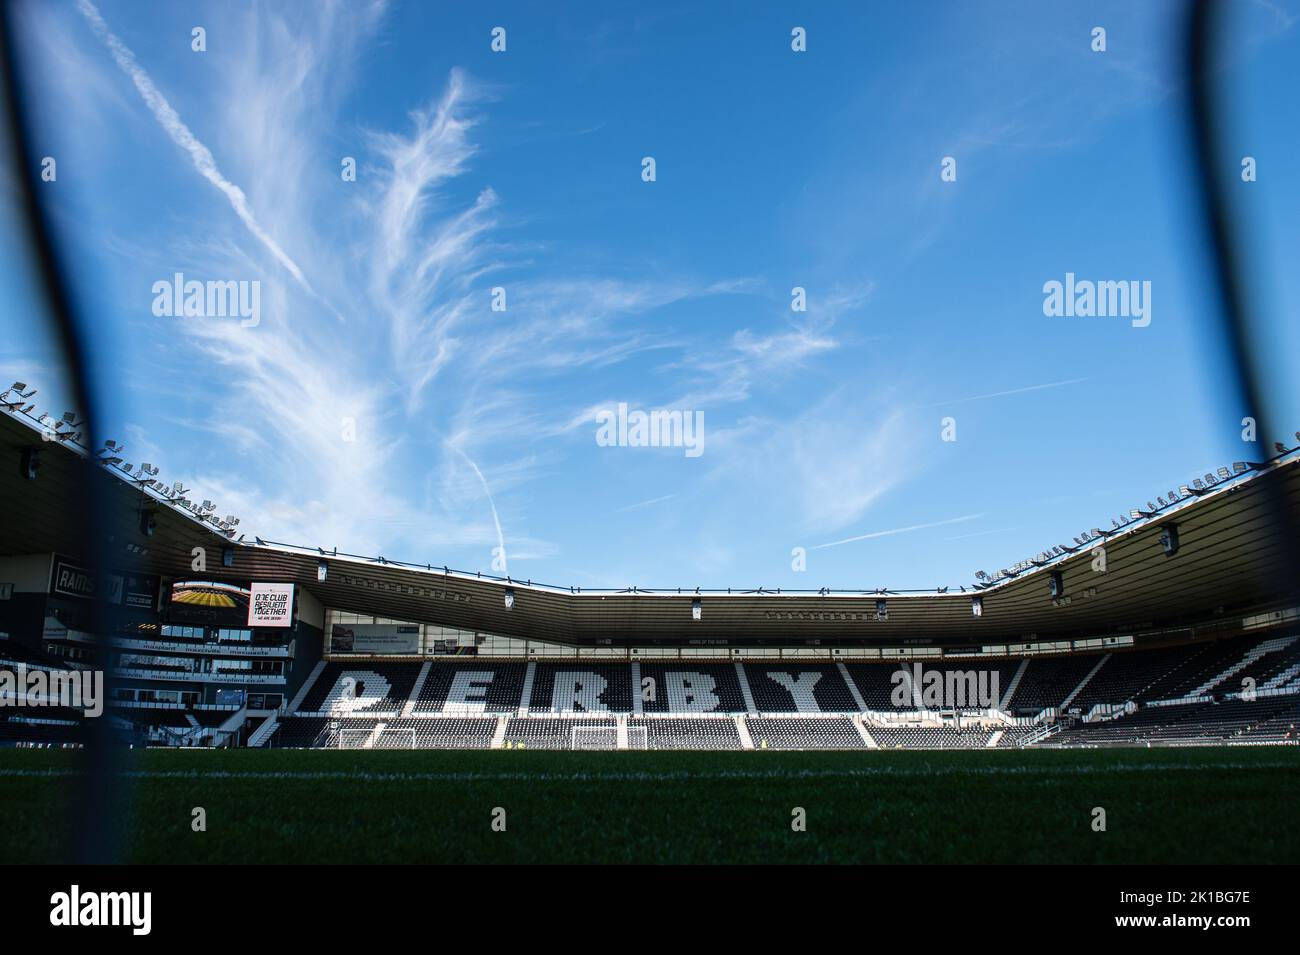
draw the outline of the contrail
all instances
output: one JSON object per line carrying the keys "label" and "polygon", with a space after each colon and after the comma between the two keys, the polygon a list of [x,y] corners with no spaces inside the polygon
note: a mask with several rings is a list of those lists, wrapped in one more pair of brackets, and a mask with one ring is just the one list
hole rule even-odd
{"label": "contrail", "polygon": [[934,522],[875,532],[814,546],[809,550],[817,550],[837,546],[848,543],[906,533],[914,531],[970,521],[985,516],[980,513]]}
{"label": "contrail", "polygon": [[253,215],[244,192],[221,174],[209,149],[196,138],[164,96],[160,93],[147,73],[138,63],[132,51],[112,32],[91,0],[79,0],[79,8],[98,36],[105,42],[117,64],[132,81],[156,119],[177,145],[188,152],[197,171],[227,196],[235,212],[249,230],[293,276],[302,287],[314,295],[312,288],[297,265],[260,226]]}
{"label": "contrail", "polygon": [[502,529],[495,504],[487,482],[479,467],[458,447],[452,445],[453,449],[467,462],[479,479],[490,506],[498,540],[498,552],[501,556],[502,566],[502,572],[508,576],[508,565]]}
{"label": "contrail", "polygon": [[613,513],[621,513],[645,507],[674,498],[676,494],[670,494],[636,503],[618,509]]}
{"label": "contrail", "polygon": [[921,406],[925,408],[940,407],[944,406],[1013,395],[1065,386],[1085,382],[1087,378],[1083,377],[1007,390],[962,398]]}

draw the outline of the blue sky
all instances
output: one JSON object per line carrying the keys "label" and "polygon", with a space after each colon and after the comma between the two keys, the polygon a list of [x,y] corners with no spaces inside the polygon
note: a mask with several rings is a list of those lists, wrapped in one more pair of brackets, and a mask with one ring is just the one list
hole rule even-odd
{"label": "blue sky", "polygon": [[[1061,542],[1214,467],[1248,456],[1226,389],[1189,178],[1178,48],[1180,3],[712,4],[705,13],[679,4],[192,4],[84,2],[27,5],[20,14],[41,152],[57,158],[58,181],[46,184],[99,359],[109,434],[264,538],[491,572],[499,545],[512,576],[580,586],[917,587],[962,583]],[[1300,353],[1295,323],[1300,192],[1288,176],[1300,133],[1294,64],[1300,61],[1296,3],[1234,4],[1228,73],[1236,124],[1221,161],[1256,156],[1260,180],[1240,186],[1258,309],[1268,323],[1279,422],[1300,429],[1300,397],[1285,358]],[[51,350],[32,323],[25,265],[8,224],[2,280],[14,305],[0,316],[0,373],[39,385],[50,407],[65,395]],[[704,413],[704,453],[597,445],[595,413],[618,405]],[[1151,283],[1151,322],[1043,315],[1043,284],[1066,276]],[[261,282],[261,321],[153,315],[153,284],[179,272],[191,279]],[[792,27],[807,28],[807,52],[791,51]],[[1107,28],[1107,51],[1090,50],[1092,27]],[[940,181],[942,157],[957,159],[957,181]],[[807,311],[791,311],[792,287],[807,289]],[[206,29],[206,52],[191,50],[192,27]],[[340,177],[342,157],[356,158],[356,182]],[[490,50],[495,26],[506,28],[506,52]],[[506,289],[506,311],[491,311],[492,288]],[[956,419],[956,441],[940,440],[944,417]],[[791,569],[794,547],[807,548],[806,571]],[[641,180],[645,156],[655,157],[657,181]]]}

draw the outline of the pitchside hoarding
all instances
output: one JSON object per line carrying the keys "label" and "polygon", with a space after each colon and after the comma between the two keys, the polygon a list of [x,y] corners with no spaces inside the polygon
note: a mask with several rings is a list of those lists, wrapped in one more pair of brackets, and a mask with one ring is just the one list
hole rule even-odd
{"label": "pitchside hoarding", "polygon": [[253,583],[251,587],[247,623],[251,627],[286,628],[292,626],[293,596],[294,585],[290,583]]}

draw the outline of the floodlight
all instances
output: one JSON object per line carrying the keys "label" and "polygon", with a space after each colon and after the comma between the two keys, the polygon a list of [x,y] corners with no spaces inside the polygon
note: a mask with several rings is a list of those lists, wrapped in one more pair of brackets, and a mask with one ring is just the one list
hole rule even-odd
{"label": "floodlight", "polygon": [[1250,469],[1247,463],[1238,461],[1233,463],[1233,471],[1237,474],[1244,473]]}
{"label": "floodlight", "polygon": [[1231,477],[1231,473],[1227,467],[1221,467],[1217,469],[1217,473],[1220,479],[1227,480]]}

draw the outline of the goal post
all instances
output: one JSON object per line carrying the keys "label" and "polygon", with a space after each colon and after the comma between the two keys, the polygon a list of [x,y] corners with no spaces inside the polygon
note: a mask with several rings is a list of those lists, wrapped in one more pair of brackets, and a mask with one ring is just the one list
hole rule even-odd
{"label": "goal post", "polygon": [[627,726],[628,750],[645,750],[649,749],[648,742],[648,729],[644,726]]}
{"label": "goal post", "polygon": [[416,732],[414,728],[404,727],[371,726],[367,728],[341,728],[336,731],[336,746],[340,749],[416,749]]}
{"label": "goal post", "polygon": [[365,749],[370,748],[371,739],[374,735],[374,728],[356,729],[337,729],[336,736],[336,746],[340,749]]}
{"label": "goal post", "polygon": [[571,731],[571,750],[617,750],[617,729],[613,726],[572,726]]}

